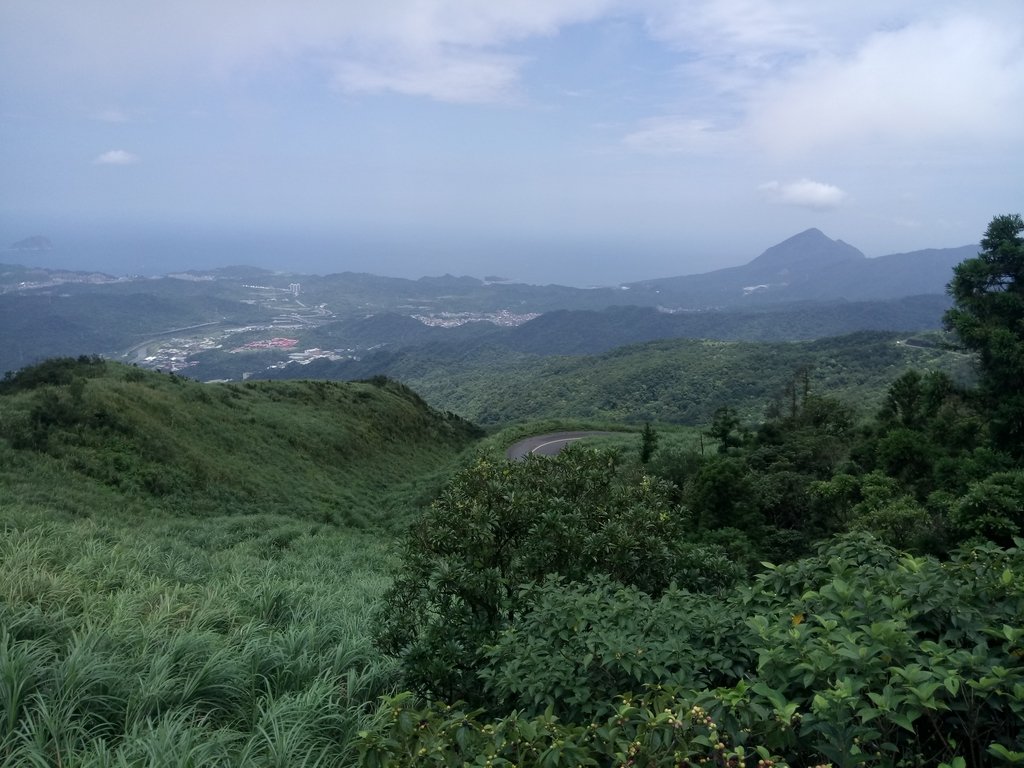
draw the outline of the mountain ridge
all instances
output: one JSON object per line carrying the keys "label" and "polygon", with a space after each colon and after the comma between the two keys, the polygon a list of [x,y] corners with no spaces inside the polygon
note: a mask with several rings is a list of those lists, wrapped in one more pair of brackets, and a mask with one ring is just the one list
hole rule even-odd
{"label": "mountain ridge", "polygon": [[[628,338],[605,317],[568,318],[565,352],[593,351],[584,337],[598,334],[624,343],[686,333],[707,337],[764,335],[765,318],[732,318],[726,312],[754,313],[800,304],[788,328],[804,339],[818,325],[834,334],[861,329],[910,331],[937,326],[945,307],[917,304],[908,312],[885,306],[880,325],[867,325],[868,309],[826,307],[839,302],[888,302],[926,294],[943,301],[953,266],[977,254],[977,246],[916,251],[868,259],[856,248],[813,227],[772,246],[745,264],[701,274],[671,277],[595,289],[486,282],[470,277],[443,276],[413,280],[341,271],[323,277],[236,267],[157,278],[116,278],[103,275],[0,265],[0,323],[11,340],[0,348],[0,371],[13,370],[54,355],[99,354],[177,370],[200,363],[196,355],[230,357],[229,352],[247,343],[284,335],[301,350],[325,350],[338,356],[361,356],[374,346],[441,341],[478,344],[494,324],[514,327],[535,316],[559,310],[600,312],[612,307],[638,306],[666,312],[719,312],[670,322],[662,317],[628,316]],[[232,365],[246,373],[288,358],[235,358]],[[394,318],[365,320],[388,312],[406,317],[401,323]],[[236,378],[224,369],[207,378]],[[593,320],[589,333],[579,327]]]}
{"label": "mountain ridge", "polygon": [[652,294],[661,298],[661,303],[684,308],[733,307],[782,302],[844,300],[848,301],[881,300],[921,294],[943,294],[955,265],[977,254],[978,245],[927,249],[868,258],[857,248],[841,240],[833,240],[816,228],[810,228],[770,247],[746,264],[697,274],[652,279],[624,285],[649,300],[636,303],[650,303]]}

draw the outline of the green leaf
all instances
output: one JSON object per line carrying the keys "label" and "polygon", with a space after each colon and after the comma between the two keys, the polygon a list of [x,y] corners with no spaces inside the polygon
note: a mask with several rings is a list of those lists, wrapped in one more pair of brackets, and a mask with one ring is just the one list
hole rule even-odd
{"label": "green leaf", "polygon": [[1009,763],[1024,763],[1024,752],[1016,752],[1009,750],[1003,745],[994,741],[988,745],[988,754],[1007,761]]}
{"label": "green leaf", "polygon": [[916,733],[914,726],[912,721],[917,718],[916,712],[913,717],[902,713],[891,713],[889,716],[889,720],[911,733]]}
{"label": "green leaf", "polygon": [[991,743],[988,748],[988,753],[1014,764],[1024,763],[1024,752],[1018,752],[1010,750],[1002,745],[997,743]]}
{"label": "green leaf", "polygon": [[960,678],[955,676],[951,675],[944,679],[943,684],[947,691],[954,696],[958,694],[960,687]]}

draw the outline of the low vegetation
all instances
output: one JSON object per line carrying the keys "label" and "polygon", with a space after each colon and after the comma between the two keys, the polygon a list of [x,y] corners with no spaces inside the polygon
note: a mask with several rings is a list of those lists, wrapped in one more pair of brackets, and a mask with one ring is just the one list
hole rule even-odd
{"label": "low vegetation", "polygon": [[364,534],[340,534],[314,524],[268,515],[197,520],[154,518],[117,524],[91,520],[47,522],[44,514],[6,503],[0,551],[0,763],[5,766],[185,766],[350,765],[356,760],[351,740],[369,723],[367,704],[393,688],[394,664],[372,649],[368,609],[386,586],[389,557],[379,541]]}
{"label": "low vegetation", "polygon": [[[658,451],[648,429],[632,465],[617,466],[615,455],[572,448],[553,461],[496,468],[485,462],[462,471],[407,540],[399,578],[386,596],[377,643],[402,660],[404,678],[423,698],[397,697],[382,705],[360,748],[366,765],[712,765],[959,766],[1024,762],[1024,582],[1021,578],[1024,519],[1024,473],[1014,426],[1016,386],[1007,374],[1021,350],[1019,263],[1024,251],[1019,217],[992,222],[979,264],[968,264],[956,274],[976,277],[949,322],[970,329],[961,339],[981,352],[980,389],[964,389],[941,371],[907,372],[892,381],[874,417],[862,422],[836,397],[815,393],[809,375],[797,373],[754,427],[728,403],[716,409],[708,429],[714,452]],[[618,521],[628,531],[622,540],[608,534]],[[638,509],[614,500],[637,498]],[[685,548],[705,549],[690,560]]]}
{"label": "low vegetation", "polygon": [[0,516],[0,760],[3,766],[216,765],[247,766],[351,765],[356,759],[353,741],[376,697],[393,690],[396,665],[373,648],[371,613],[387,585],[394,565],[389,534],[426,502],[477,432],[459,419],[432,412],[410,391],[394,382],[207,385],[88,358],[52,360],[9,377],[0,386],[0,482],[5,490]]}
{"label": "low vegetation", "polygon": [[[186,515],[279,514],[331,524],[364,527],[394,520],[409,503],[426,503],[442,480],[424,484],[423,475],[445,469],[453,452],[459,452],[480,435],[476,428],[455,416],[432,411],[408,388],[382,378],[362,383],[304,382],[209,385],[90,358],[52,360],[9,376],[0,385],[4,405],[0,425],[10,444],[7,482],[29,494],[39,487],[38,472],[51,472],[50,486],[62,487],[66,473],[106,492],[111,503]],[[97,510],[76,508],[76,514],[95,514]]]}

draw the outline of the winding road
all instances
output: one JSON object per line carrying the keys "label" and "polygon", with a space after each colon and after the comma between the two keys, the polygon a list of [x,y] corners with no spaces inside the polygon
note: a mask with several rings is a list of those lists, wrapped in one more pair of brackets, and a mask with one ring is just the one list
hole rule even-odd
{"label": "winding road", "polygon": [[621,435],[629,433],[604,431],[567,431],[539,435],[521,440],[515,443],[507,449],[506,455],[509,460],[520,460],[531,454],[545,456],[552,456],[556,455],[571,442],[585,438],[609,435]]}

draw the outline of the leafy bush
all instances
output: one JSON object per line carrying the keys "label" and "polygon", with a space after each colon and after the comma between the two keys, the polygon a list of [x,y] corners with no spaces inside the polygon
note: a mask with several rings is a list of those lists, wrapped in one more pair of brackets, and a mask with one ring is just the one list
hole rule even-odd
{"label": "leafy bush", "polygon": [[[778,754],[794,765],[875,766],[995,765],[1024,756],[1024,551],[988,545],[956,551],[949,561],[903,555],[866,535],[850,535],[825,545],[816,556],[766,570],[751,584],[727,596],[697,595],[670,589],[658,599],[601,579],[575,584],[556,579],[527,589],[533,599],[489,650],[481,674],[495,719],[439,703],[420,710],[404,707],[393,721],[384,716],[362,742],[367,765],[396,765],[423,748],[423,764],[455,765],[455,759],[501,759],[533,765],[549,754],[557,739],[572,747],[570,760],[583,765],[628,764],[629,754],[603,729],[616,727],[648,749],[634,716],[657,732],[656,721],[700,708],[714,721],[716,737],[729,749],[746,751],[733,765],[745,765],[754,745]],[[667,766],[692,759],[694,744],[685,728],[677,743],[665,735],[633,765]]]}
{"label": "leafy bush", "polygon": [[697,553],[687,541],[692,525],[682,510],[669,504],[670,487],[643,475],[638,482],[623,482],[617,474],[618,454],[573,447],[554,459],[533,457],[516,464],[484,458],[456,476],[405,541],[399,573],[381,612],[378,642],[386,652],[403,658],[409,683],[418,690],[448,697],[479,697],[479,686],[475,675],[482,662],[481,649],[525,608],[530,594],[519,591],[520,585],[539,582],[553,573],[574,582],[595,574],[605,574],[621,584],[640,586],[654,596],[664,591],[674,580],[688,587],[720,590],[730,586],[738,571],[720,567],[720,553],[714,546]]}
{"label": "leafy bush", "polygon": [[91,378],[103,375],[107,369],[106,361],[102,357],[82,355],[78,357],[59,357],[46,360],[35,365],[29,366],[14,372],[8,370],[0,384],[0,394],[34,389],[45,385],[60,386],[71,384],[75,379]]}
{"label": "leafy bush", "polygon": [[971,484],[966,494],[954,504],[951,514],[951,524],[965,537],[978,536],[1008,544],[1014,537],[1024,534],[1024,471],[995,473],[984,479]]}
{"label": "leafy bush", "polygon": [[546,711],[574,722],[609,717],[615,708],[615,696],[657,685],[688,689],[733,685],[754,666],[755,653],[744,645],[746,611],[738,603],[705,594],[693,594],[673,587],[656,599],[633,587],[623,587],[604,576],[573,584],[557,577],[527,588],[525,601],[530,607],[486,650],[487,665],[479,672],[490,699],[534,717]]}
{"label": "leafy bush", "polygon": [[699,765],[720,768],[786,768],[787,764],[764,748],[732,744],[708,713],[676,692],[654,689],[639,697],[622,697],[608,716],[585,724],[564,722],[550,712],[531,716],[514,713],[492,722],[484,719],[481,712],[440,704],[417,710],[407,693],[385,701],[377,716],[376,728],[361,733],[360,755],[363,768],[401,768],[405,766],[486,767],[536,766],[546,768],[565,766],[643,766],[647,768],[687,768]]}

